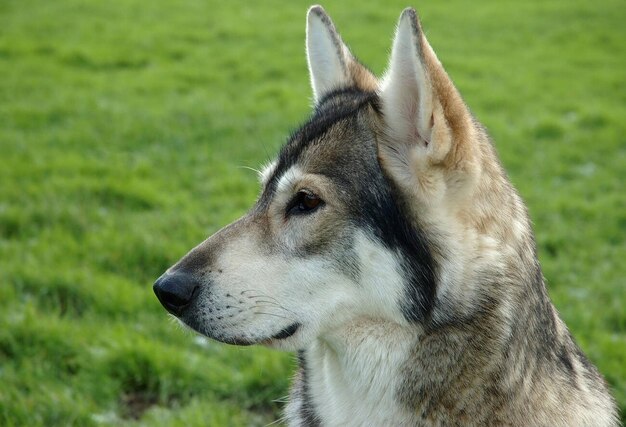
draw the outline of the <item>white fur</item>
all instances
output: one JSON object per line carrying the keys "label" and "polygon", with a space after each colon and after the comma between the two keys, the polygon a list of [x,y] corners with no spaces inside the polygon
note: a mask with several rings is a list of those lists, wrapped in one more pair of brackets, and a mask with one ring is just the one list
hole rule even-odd
{"label": "white fur", "polygon": [[[220,274],[211,277],[213,306],[223,309],[230,305],[232,315],[211,322],[213,330],[222,335],[253,340],[268,338],[296,322],[302,324],[300,330],[291,338],[265,344],[295,351],[319,337],[329,339],[356,321],[379,319],[392,325],[409,326],[398,308],[404,296],[404,283],[400,265],[395,254],[367,236],[362,230],[355,234],[355,244],[360,272],[358,282],[334,269],[331,260],[320,257],[286,258],[280,254],[265,254],[259,250],[260,242],[249,236],[242,236],[230,240],[220,252],[216,262],[220,267]],[[287,199],[301,172],[295,165],[281,177],[277,189],[276,199]],[[279,238],[286,249],[291,247],[296,239],[292,236],[301,233],[300,227],[295,224],[295,230],[283,229]]]}
{"label": "white fur", "polygon": [[411,13],[405,11],[401,16],[394,39],[389,66],[381,85],[381,96],[386,117],[389,122],[389,129],[393,131],[396,139],[403,140],[417,136],[424,142],[430,141],[431,125],[431,118],[433,110],[432,87],[425,66],[421,60],[420,44],[419,35],[414,32]]}
{"label": "white fur", "polygon": [[288,197],[294,189],[295,184],[299,182],[303,178],[303,173],[299,166],[296,165],[291,167],[279,178],[278,183],[276,187],[276,191],[280,196],[284,193],[288,193]]}
{"label": "white fur", "polygon": [[[286,260],[279,256],[263,256],[248,237],[232,241],[219,256],[218,263],[224,271],[213,283],[216,304],[227,292],[237,294],[243,292],[262,296],[268,307],[247,309],[243,315],[218,326],[231,335],[248,337],[269,336],[297,320],[303,326],[294,336],[285,340],[265,341],[266,345],[288,350],[293,350],[305,347],[310,366],[310,393],[315,406],[325,410],[320,413],[324,426],[408,425],[411,417],[397,400],[396,391],[402,378],[401,367],[418,338],[414,325],[409,324],[398,308],[405,296],[403,273],[397,255],[360,230],[355,236],[354,243],[360,271],[358,284],[328,267],[325,260],[312,258]],[[225,298],[223,304],[234,304]],[[274,315],[285,316],[285,320]]]}
{"label": "white fur", "polygon": [[411,414],[406,413],[397,400],[396,392],[402,377],[400,369],[416,340],[417,335],[414,326],[409,325],[398,309],[401,301],[404,297],[404,280],[398,258],[390,251],[360,232],[355,240],[361,271],[361,278],[356,303],[348,320],[322,333],[306,351],[310,366],[309,375],[311,397],[316,407],[325,409],[320,413],[323,425],[340,426],[408,425]]}
{"label": "white fur", "polygon": [[346,67],[346,59],[350,54],[331,24],[327,25],[322,19],[319,11],[323,11],[320,6],[314,6],[309,11],[307,15],[306,40],[306,48],[309,71],[314,98],[317,103],[327,92],[349,83],[348,71]]}
{"label": "white fur", "polygon": [[268,162],[262,167],[258,174],[258,179],[262,186],[265,186],[268,182],[275,170],[277,165],[277,161],[275,159],[274,161]]}
{"label": "white fur", "polygon": [[364,317],[351,322],[319,339],[307,350],[306,355],[309,365],[309,383],[311,399],[317,408],[324,408],[319,414],[323,426],[398,426],[409,425],[412,416],[398,401],[396,394],[402,376],[401,367],[411,349],[416,343],[415,332],[396,323]]}

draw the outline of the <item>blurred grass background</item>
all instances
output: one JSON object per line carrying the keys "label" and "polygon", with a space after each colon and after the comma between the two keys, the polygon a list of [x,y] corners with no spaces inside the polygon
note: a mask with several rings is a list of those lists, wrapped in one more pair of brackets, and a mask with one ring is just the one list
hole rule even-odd
{"label": "blurred grass background", "polygon": [[[258,192],[255,174],[240,166],[256,167],[275,153],[289,132],[308,115],[311,100],[304,51],[305,2],[251,2],[110,0],[106,2],[75,0],[1,0],[0,9],[0,426],[106,425],[156,425],[219,426],[264,425],[278,418],[293,367],[292,356],[259,348],[238,348],[214,343],[182,331],[169,320],[151,291],[152,281],[196,243],[246,211]],[[512,179],[529,205],[549,292],[579,343],[607,378],[623,411],[626,405],[626,195],[624,189],[626,174],[626,10],[623,1],[539,0],[513,3],[494,0],[469,3],[457,1],[415,3],[432,45],[478,118],[489,128]],[[355,53],[378,74],[384,70],[396,19],[407,3],[394,0],[381,4],[351,0],[324,4]]]}

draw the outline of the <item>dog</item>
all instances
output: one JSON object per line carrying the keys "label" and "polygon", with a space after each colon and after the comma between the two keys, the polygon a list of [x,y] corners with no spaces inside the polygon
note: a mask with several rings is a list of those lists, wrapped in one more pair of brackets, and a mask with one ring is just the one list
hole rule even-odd
{"label": "dog", "polygon": [[290,137],[275,159],[259,173],[263,191],[250,211],[191,250],[154,283],[154,291],[165,308],[193,330],[224,343],[240,345],[258,344],[298,353],[299,366],[285,410],[285,421],[292,426],[617,426],[617,408],[600,373],[581,352],[547,295],[526,207],[509,181],[485,128],[473,117],[427,41],[415,10],[404,9],[398,22],[387,73],[379,80],[353,56],[322,7],[314,5],[307,14],[306,49],[315,106],[312,117]]}

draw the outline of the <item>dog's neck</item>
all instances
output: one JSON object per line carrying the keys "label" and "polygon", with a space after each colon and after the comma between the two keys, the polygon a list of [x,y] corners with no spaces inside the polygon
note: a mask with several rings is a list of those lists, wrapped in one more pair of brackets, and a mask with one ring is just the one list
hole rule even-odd
{"label": "dog's neck", "polygon": [[306,385],[308,396],[314,408],[319,408],[317,415],[323,425],[390,425],[405,425],[412,416],[405,411],[398,399],[396,394],[403,376],[401,371],[408,355],[419,339],[415,328],[375,319],[358,319],[319,338],[303,353],[306,360]]}
{"label": "dog's neck", "polygon": [[[424,425],[451,422],[465,416],[478,417],[500,411],[505,411],[494,419],[521,419],[529,394],[519,381],[533,381],[531,373],[538,365],[537,350],[520,343],[521,354],[506,353],[508,331],[492,329],[499,323],[475,319],[462,326],[447,326],[427,332],[417,325],[404,325],[379,319],[367,319],[359,318],[318,338],[303,354],[300,391],[289,412],[297,412],[297,405],[306,405],[322,425],[415,425],[415,416],[431,420]],[[504,395],[513,397],[510,407],[494,406],[492,413],[483,409],[501,403]],[[535,386],[545,388],[539,378]],[[492,328],[488,331],[484,330],[487,325]],[[556,410],[546,407],[546,411]]]}

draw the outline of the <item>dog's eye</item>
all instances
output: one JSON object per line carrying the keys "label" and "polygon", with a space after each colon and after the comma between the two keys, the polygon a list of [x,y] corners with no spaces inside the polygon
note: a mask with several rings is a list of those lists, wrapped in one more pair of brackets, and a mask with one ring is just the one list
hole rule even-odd
{"label": "dog's eye", "polygon": [[316,195],[308,191],[303,190],[298,192],[289,204],[287,210],[287,214],[303,214],[312,212],[322,205],[323,201]]}

